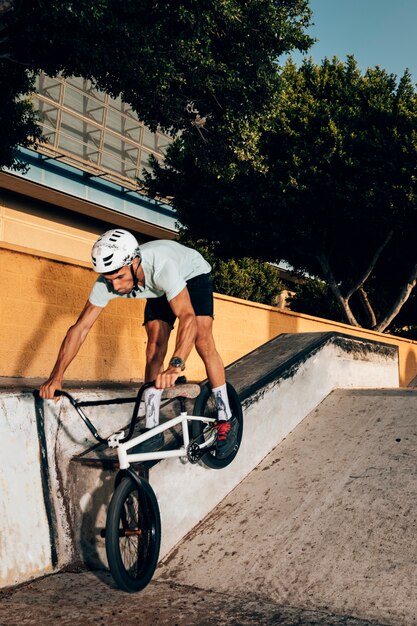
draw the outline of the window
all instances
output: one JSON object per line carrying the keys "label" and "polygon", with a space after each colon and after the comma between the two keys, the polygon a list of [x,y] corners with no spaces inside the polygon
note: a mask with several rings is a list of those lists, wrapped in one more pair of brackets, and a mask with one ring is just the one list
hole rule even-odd
{"label": "window", "polygon": [[92,173],[115,180],[128,187],[136,189],[143,168],[149,169],[148,162],[150,154],[162,159],[165,150],[172,140],[170,136],[160,132],[153,133],[140,121],[131,107],[122,101],[120,97],[114,99],[94,88],[91,82],[78,77],[64,79],[60,77],[54,79],[42,74],[37,77],[37,91],[33,96],[47,144],[39,144],[38,150],[57,157]]}

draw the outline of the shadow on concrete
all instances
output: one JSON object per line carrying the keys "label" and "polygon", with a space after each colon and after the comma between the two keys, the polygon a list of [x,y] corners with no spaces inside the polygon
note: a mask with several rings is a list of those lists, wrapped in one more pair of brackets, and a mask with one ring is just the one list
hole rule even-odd
{"label": "shadow on concrete", "polygon": [[[95,487],[91,486],[91,491],[85,494],[78,503],[78,510],[73,511],[74,520],[75,547],[79,554],[79,558],[83,565],[104,580],[109,580],[104,575],[108,568],[105,550],[105,540],[104,536],[107,511],[114,490],[115,466],[110,464],[98,472],[93,472],[96,478]],[[78,464],[78,470],[83,468]]]}
{"label": "shadow on concrete", "polygon": [[[91,276],[91,287],[82,288],[83,293],[74,293],[74,299],[64,305],[60,297],[60,288],[58,287],[57,298],[51,291],[49,282],[40,277],[35,282],[35,291],[40,297],[40,302],[44,303],[43,310],[43,323],[34,326],[22,347],[12,375],[24,376],[33,369],[34,362],[40,353],[51,352],[45,349],[55,333],[59,334],[58,344],[63,341],[67,330],[76,322],[88,299],[90,290],[94,283],[94,276]],[[115,361],[120,353],[122,344],[130,333],[130,319],[118,317],[114,323],[117,327],[117,333],[111,335],[111,339],[116,341],[116,347],[111,357]],[[63,265],[62,269],[62,289],[72,287],[77,290],[81,289],[73,278],[69,281],[68,276],[72,276],[73,272],[82,268]],[[103,373],[100,359],[95,359],[94,367],[96,380],[102,378]],[[58,347],[56,347],[56,354],[51,354],[50,365],[51,371],[58,354]],[[68,319],[68,326],[63,328],[60,334],[58,330],[64,317]],[[94,327],[101,323],[106,313],[104,309]],[[99,348],[100,342],[100,337],[96,335],[93,340]],[[57,262],[51,260],[47,262],[62,265]],[[125,328],[129,324],[128,333]],[[101,335],[105,336],[104,330]]]}

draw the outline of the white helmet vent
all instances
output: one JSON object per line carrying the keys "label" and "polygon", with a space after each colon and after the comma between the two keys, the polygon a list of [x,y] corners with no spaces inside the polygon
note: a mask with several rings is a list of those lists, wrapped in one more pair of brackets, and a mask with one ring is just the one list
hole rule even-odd
{"label": "white helmet vent", "polygon": [[109,241],[113,242],[117,242],[120,237],[123,236],[124,232],[126,232],[127,231],[115,230],[109,238]]}
{"label": "white helmet vent", "polygon": [[91,257],[94,270],[99,273],[107,273],[116,271],[122,267],[131,265],[135,257],[141,258],[141,254],[139,245],[135,237],[129,232],[122,229],[113,229],[103,234],[96,242],[93,247]]}

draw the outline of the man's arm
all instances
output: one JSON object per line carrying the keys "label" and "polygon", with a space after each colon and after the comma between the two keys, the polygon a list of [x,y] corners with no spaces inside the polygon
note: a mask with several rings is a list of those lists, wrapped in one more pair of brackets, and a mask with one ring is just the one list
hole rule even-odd
{"label": "man's arm", "polygon": [[[192,306],[187,287],[185,287],[182,291],[169,302],[172,310],[178,319],[178,328],[174,355],[179,357],[184,361],[187,359],[195,343],[197,331],[197,325],[194,310]],[[174,385],[176,380],[181,374],[181,369],[169,365],[166,370],[157,376],[155,386],[158,388],[166,388]]]}
{"label": "man's arm", "polygon": [[64,374],[69,365],[76,355],[94,323],[104,308],[93,305],[88,300],[76,323],[69,328],[61,345],[55,365],[47,381],[40,386],[40,396],[46,399],[50,399],[54,398],[54,391],[61,388]]}

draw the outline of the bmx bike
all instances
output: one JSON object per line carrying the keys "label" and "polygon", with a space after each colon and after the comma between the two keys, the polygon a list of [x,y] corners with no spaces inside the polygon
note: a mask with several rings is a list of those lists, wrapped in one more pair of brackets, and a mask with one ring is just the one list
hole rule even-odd
{"label": "bmx bike", "polygon": [[[107,512],[105,531],[100,532],[105,539],[106,553],[110,571],[118,587],[127,592],[136,592],[141,590],[150,582],[157,566],[161,539],[161,523],[159,507],[155,493],[150,484],[132,468],[131,464],[177,457],[194,464],[198,462],[211,469],[220,469],[230,465],[239,450],[243,432],[243,413],[237,393],[231,384],[227,383],[228,396],[236,431],[236,443],[228,455],[220,458],[216,451],[217,431],[215,427],[217,412],[209,385],[188,384],[183,382],[164,390],[162,398],[178,400],[181,411],[174,417],[142,434],[134,436],[143,392],[155,383],[151,382],[141,386],[136,397],[93,401],[78,401],[68,392],[61,390],[55,392],[55,396],[63,396],[68,399],[97,441],[117,450],[119,469],[115,479],[115,486]],[[101,437],[94,425],[83,411],[83,407],[128,403],[135,402],[128,431],[119,431],[106,438]],[[151,452],[135,452],[134,448],[144,441],[177,426],[181,426],[182,442],[173,449],[163,449]],[[186,411],[186,398],[195,400],[192,415]]]}

